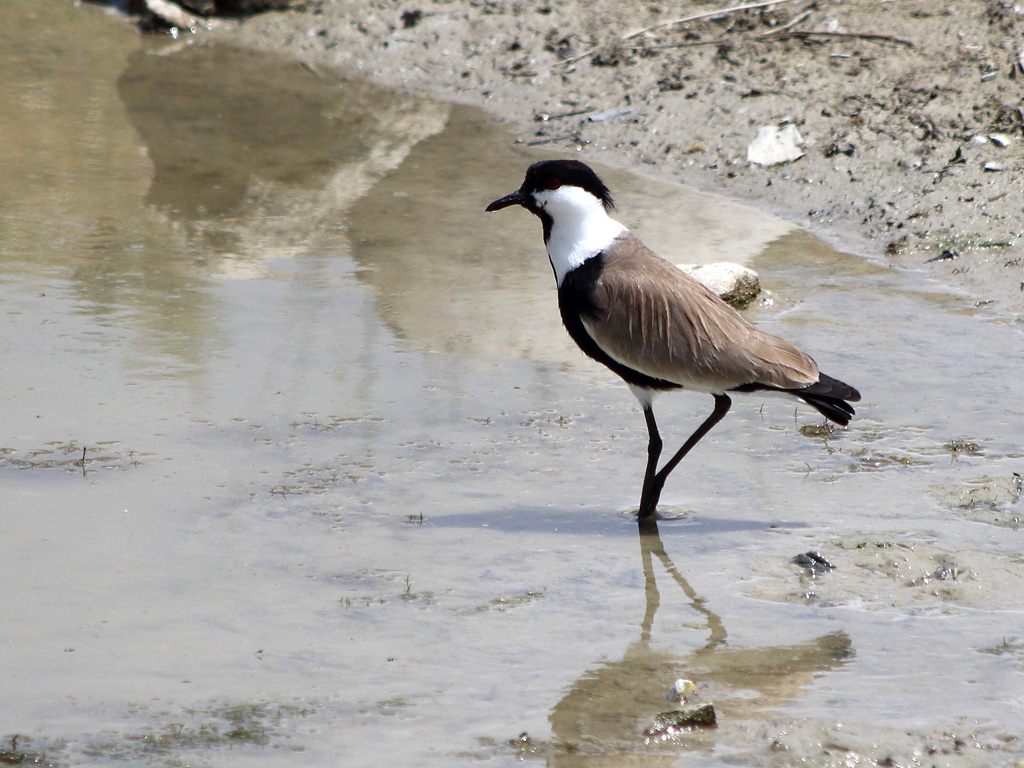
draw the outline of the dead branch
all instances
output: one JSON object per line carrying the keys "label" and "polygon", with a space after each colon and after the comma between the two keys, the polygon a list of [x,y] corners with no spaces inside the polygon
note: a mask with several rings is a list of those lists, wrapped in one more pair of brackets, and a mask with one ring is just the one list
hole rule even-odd
{"label": "dead branch", "polygon": [[890,42],[910,47],[915,47],[912,41],[884,34],[872,33],[860,33],[802,30],[789,30],[787,31],[774,31],[758,36],[758,40],[776,40],[788,38],[799,38],[806,39],[814,37],[821,37],[842,38],[876,40]]}
{"label": "dead branch", "polygon": [[661,22],[632,32],[622,36],[621,40],[625,41],[654,30],[678,25],[700,20],[716,18],[745,10],[761,8],[780,4],[789,0],[762,0],[761,2],[739,5],[717,10],[703,12],[680,18]]}
{"label": "dead branch", "polygon": [[[745,36],[741,39],[754,42],[761,41],[772,41],[795,37],[805,39],[816,37],[856,38],[890,42],[914,48],[914,43],[908,40],[887,35],[874,33],[859,33],[804,30],[792,30],[791,27],[805,19],[809,15],[808,11],[799,15],[782,27],[756,36]],[[635,46],[632,50],[657,50],[720,44],[726,42],[730,38],[720,37],[712,40],[692,41],[651,46]],[[1020,64],[1022,72],[1024,72],[1024,50],[1022,50]]]}
{"label": "dead branch", "polygon": [[793,17],[789,22],[778,28],[762,35],[762,37],[780,33],[788,30],[810,17],[811,9],[806,9]]}
{"label": "dead branch", "polygon": [[[761,0],[760,2],[744,4],[711,11],[702,12],[685,17],[664,21],[623,35],[618,40],[626,41],[655,30],[706,19],[717,18],[746,10],[762,8],[781,4],[792,0]],[[575,56],[566,59],[559,63],[567,65],[591,55],[602,46],[597,45]]]}

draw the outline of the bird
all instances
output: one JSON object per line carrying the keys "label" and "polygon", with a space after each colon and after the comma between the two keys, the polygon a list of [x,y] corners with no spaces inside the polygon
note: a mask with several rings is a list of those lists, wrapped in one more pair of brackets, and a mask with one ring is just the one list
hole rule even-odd
{"label": "bird", "polygon": [[[861,400],[857,389],[821,372],[812,357],[783,339],[755,327],[707,287],[646,247],[632,232],[610,215],[615,206],[609,188],[587,164],[575,159],[551,159],[531,164],[519,189],[488,204],[487,213],[519,205],[541,220],[544,241],[556,282],[559,310],[564,326],[584,354],[606,366],[625,381],[642,408],[649,437],[646,463],[637,518],[640,523],[658,518],[657,507],[667,478],[694,446],[726,415],[732,405],[731,393],[770,392],[795,397],[816,409],[827,419],[845,427],[856,412],[850,403]],[[713,411],[659,470],[663,442],[653,410],[655,395],[677,389],[713,395]]]}

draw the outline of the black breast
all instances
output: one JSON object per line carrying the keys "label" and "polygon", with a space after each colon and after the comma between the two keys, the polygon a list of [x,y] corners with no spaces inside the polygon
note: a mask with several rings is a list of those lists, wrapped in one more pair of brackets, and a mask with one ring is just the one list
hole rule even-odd
{"label": "black breast", "polygon": [[605,254],[601,253],[567,273],[558,291],[559,308],[563,323],[569,334],[585,354],[606,366],[630,384],[652,390],[679,389],[679,384],[651,377],[614,360],[594,340],[585,329],[582,318],[587,318],[592,324],[601,322],[603,313],[595,299],[594,288],[600,277],[604,263]]}

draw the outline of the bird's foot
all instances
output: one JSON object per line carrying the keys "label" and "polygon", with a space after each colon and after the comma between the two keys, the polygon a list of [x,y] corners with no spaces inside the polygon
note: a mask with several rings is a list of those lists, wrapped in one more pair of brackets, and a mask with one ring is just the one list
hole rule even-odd
{"label": "bird's foot", "polygon": [[691,520],[697,515],[695,511],[678,507],[667,507],[659,506],[645,515],[641,515],[639,508],[634,508],[620,512],[619,517],[642,524],[647,521],[664,521],[671,522],[676,521]]}

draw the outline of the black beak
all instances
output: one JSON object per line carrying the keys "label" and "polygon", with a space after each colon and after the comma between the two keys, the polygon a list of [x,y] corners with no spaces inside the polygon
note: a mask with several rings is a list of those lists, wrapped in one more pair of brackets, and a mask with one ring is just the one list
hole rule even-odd
{"label": "black beak", "polygon": [[520,189],[489,204],[486,209],[486,212],[494,212],[513,205],[523,205],[526,198]]}

